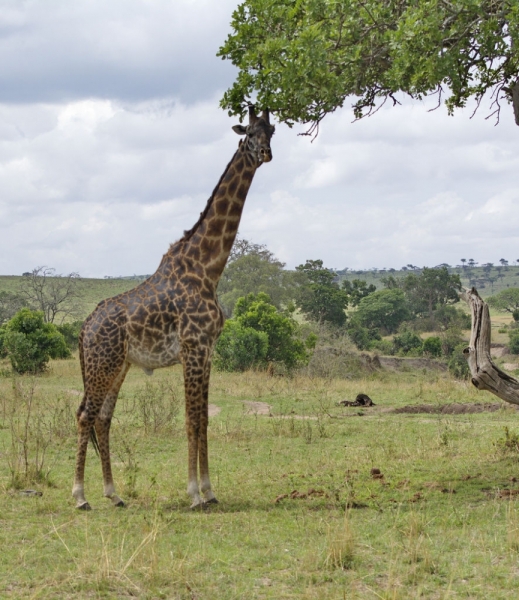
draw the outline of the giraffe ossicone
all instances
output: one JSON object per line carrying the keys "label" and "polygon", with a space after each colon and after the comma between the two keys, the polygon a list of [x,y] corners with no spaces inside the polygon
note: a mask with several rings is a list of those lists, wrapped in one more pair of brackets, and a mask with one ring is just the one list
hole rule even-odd
{"label": "giraffe ossicone", "polygon": [[116,493],[111,470],[109,439],[110,427],[119,391],[131,365],[138,366],[151,375],[155,369],[182,363],[184,375],[188,452],[188,493],[191,497],[193,508],[217,501],[212,489],[209,476],[207,438],[208,414],[208,395],[212,350],[224,324],[223,312],[217,302],[216,289],[236,236],[247,194],[256,170],[263,163],[272,160],[270,141],[274,131],[267,110],[257,117],[252,105],[249,109],[249,125],[234,125],[233,130],[244,137],[208,201],[196,224],[171,246],[153,275],[132,290],[101,302],[85,321],[79,337],[80,360],[84,385],[84,397],[77,411],[78,441],[74,486],[72,492],[77,508],[89,510],[90,506],[84,495],[84,472],[88,442],[90,437],[98,447],[102,465],[105,495],[117,506],[125,505]]}

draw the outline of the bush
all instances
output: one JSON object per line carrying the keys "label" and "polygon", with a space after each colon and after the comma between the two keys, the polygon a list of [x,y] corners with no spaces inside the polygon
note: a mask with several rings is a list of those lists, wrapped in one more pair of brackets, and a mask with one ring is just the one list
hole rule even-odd
{"label": "bush", "polygon": [[78,350],[78,340],[79,336],[83,323],[83,321],[78,320],[71,323],[66,323],[56,326],[58,331],[63,335],[68,348],[72,350]]}
{"label": "bush", "polygon": [[451,355],[450,359],[448,363],[448,369],[451,374],[455,377],[459,379],[466,379],[470,377],[470,371],[467,360],[463,352],[467,344],[462,344],[458,344],[454,349]]}
{"label": "bush", "polygon": [[512,354],[519,354],[519,331],[518,329],[514,329],[509,332],[509,349]]}
{"label": "bush", "polygon": [[225,324],[224,328],[216,345],[213,362],[216,368],[221,371],[243,371],[253,368],[258,368],[266,366],[266,358],[268,347],[268,335],[264,332],[257,331],[250,327],[245,327],[235,320],[228,320]]}
{"label": "bush", "polygon": [[444,356],[449,357],[452,355],[457,346],[463,345],[463,338],[460,330],[456,327],[450,327],[441,333],[442,352]]}
{"label": "bush", "polygon": [[219,368],[225,370],[243,370],[256,366],[263,366],[269,363],[279,363],[289,370],[306,363],[308,359],[307,347],[315,346],[315,334],[310,335],[307,341],[307,345],[297,337],[301,329],[290,315],[279,312],[271,302],[269,296],[264,293],[259,293],[240,298],[236,303],[235,308],[234,319],[227,321],[221,336],[216,345],[215,352],[215,365]]}
{"label": "bush", "polygon": [[410,331],[404,331],[403,333],[393,338],[393,344],[396,352],[403,355],[406,355],[410,353],[415,353],[419,351],[421,352],[423,343],[420,337],[416,334]]}
{"label": "bush", "polygon": [[378,351],[384,355],[394,355],[394,344],[389,340],[384,339],[372,341],[369,347],[370,350],[374,350]]}
{"label": "bush", "polygon": [[1,345],[3,349],[3,353],[9,357],[13,369],[18,373],[35,373],[44,371],[50,358],[70,358],[70,352],[62,335],[53,324],[44,322],[43,313],[38,311],[33,311],[27,308],[23,308],[3,327],[1,336],[2,340]]}
{"label": "bush", "polygon": [[372,348],[374,342],[380,341],[382,339],[377,329],[365,327],[356,319],[352,318],[348,323],[347,328],[347,332],[350,338],[359,350],[367,350]]}
{"label": "bush", "polygon": [[442,343],[440,337],[433,336],[424,340],[422,347],[423,353],[432,357],[440,357],[442,353]]}

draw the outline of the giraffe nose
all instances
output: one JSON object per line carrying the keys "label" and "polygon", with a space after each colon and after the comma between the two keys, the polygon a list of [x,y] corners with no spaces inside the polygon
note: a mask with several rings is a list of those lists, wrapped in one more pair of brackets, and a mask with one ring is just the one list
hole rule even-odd
{"label": "giraffe nose", "polygon": [[261,148],[260,151],[260,156],[262,161],[265,162],[270,162],[272,159],[272,153],[270,149],[271,148]]}

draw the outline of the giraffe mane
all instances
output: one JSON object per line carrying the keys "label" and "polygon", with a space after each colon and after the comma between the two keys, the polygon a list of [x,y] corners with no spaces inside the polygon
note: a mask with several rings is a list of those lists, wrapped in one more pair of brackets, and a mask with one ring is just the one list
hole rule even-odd
{"label": "giraffe mane", "polygon": [[238,149],[232,158],[223,172],[219,180],[207,202],[204,210],[200,213],[200,217],[190,230],[185,230],[183,235],[178,242],[184,242],[188,241],[194,234],[202,222],[206,217],[211,206],[213,202],[217,191],[220,186],[222,181],[229,170],[240,148]]}

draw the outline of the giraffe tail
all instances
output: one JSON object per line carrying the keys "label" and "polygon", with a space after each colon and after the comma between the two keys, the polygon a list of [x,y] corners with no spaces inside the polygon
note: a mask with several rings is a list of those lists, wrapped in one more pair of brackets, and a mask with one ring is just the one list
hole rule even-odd
{"label": "giraffe tail", "polygon": [[91,441],[97,456],[100,454],[98,441],[95,429],[95,427],[92,427],[91,431],[90,438]]}

